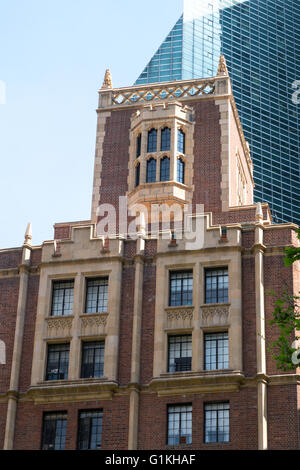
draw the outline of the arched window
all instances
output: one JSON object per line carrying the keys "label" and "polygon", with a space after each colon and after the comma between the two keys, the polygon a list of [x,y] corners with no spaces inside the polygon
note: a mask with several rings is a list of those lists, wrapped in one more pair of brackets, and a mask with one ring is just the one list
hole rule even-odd
{"label": "arched window", "polygon": [[170,179],[170,159],[167,157],[165,157],[160,160],[160,181],[169,181]]}
{"label": "arched window", "polygon": [[6,363],[6,348],[5,344],[1,339],[0,342],[0,365],[5,365]]}
{"label": "arched window", "polygon": [[138,163],[137,167],[136,165],[136,169],[135,172],[136,170],[135,181],[135,185],[136,187],[139,186],[140,182],[140,164]]}
{"label": "arched window", "polygon": [[151,129],[148,133],[148,137],[147,152],[149,153],[158,151],[157,150],[157,130],[155,129]]}
{"label": "arched window", "polygon": [[156,182],[156,161],[154,158],[150,158],[147,162],[147,168],[146,181],[147,183]]}
{"label": "arched window", "polygon": [[180,183],[184,184],[184,177],[185,169],[185,165],[184,161],[180,158],[177,161],[177,181]]}
{"label": "arched window", "polygon": [[137,138],[136,147],[136,158],[138,158],[141,154],[141,137],[142,137],[140,133]]}
{"label": "arched window", "polygon": [[185,153],[185,134],[180,128],[178,131],[178,143],[177,148],[178,152],[183,153]]}
{"label": "arched window", "polygon": [[170,150],[171,128],[170,130],[168,127],[165,127],[161,132],[161,151],[166,151]]}

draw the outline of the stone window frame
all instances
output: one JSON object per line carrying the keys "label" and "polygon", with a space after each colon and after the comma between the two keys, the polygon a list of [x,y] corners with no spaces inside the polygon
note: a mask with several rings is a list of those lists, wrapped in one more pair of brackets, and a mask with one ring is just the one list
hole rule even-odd
{"label": "stone window frame", "polygon": [[[204,327],[203,336],[203,370],[206,371],[213,371],[228,370],[229,368],[229,328],[227,327],[216,327],[215,331],[211,329],[205,329]],[[212,335],[225,334],[223,333],[227,333],[227,351],[228,363],[228,367],[224,368],[208,369],[206,367],[206,338],[208,335]],[[218,350],[218,345],[216,349]]]}
{"label": "stone window frame", "polygon": [[[108,313],[109,307],[108,309],[109,291],[109,275],[104,275],[106,276],[101,275],[103,276],[92,277],[88,276],[85,276],[85,292],[84,305],[84,309],[83,313],[87,315],[89,314],[94,315],[92,314]],[[107,282],[107,291],[106,295],[107,297],[106,306],[107,306],[106,310],[100,310],[96,312],[87,312],[87,305],[88,285],[88,281],[96,281],[98,280],[106,280]]]}
{"label": "stone window frame", "polygon": [[[192,336],[192,332],[179,333],[177,332],[171,333],[173,332],[169,332],[167,335],[167,340],[168,344],[167,346],[168,350],[167,359],[168,359],[167,364],[167,372],[172,374],[176,373],[191,372],[192,370],[192,344],[193,340]],[[170,338],[174,338],[175,337],[179,337],[181,338],[188,337],[190,338],[191,350],[191,354],[190,358],[191,360],[190,364],[190,368],[183,370],[170,371]],[[181,345],[183,343],[177,343]],[[182,357],[184,356],[180,356],[180,360]]]}
{"label": "stone window frame", "polygon": [[[72,270],[63,274],[59,273],[52,273],[46,274],[45,282],[44,286],[45,290],[45,304],[42,316],[43,327],[38,339],[41,350],[41,365],[36,370],[36,375],[32,377],[33,383],[49,383],[46,379],[46,375],[48,355],[48,344],[55,344],[70,343],[69,368],[68,378],[63,380],[67,382],[71,380],[80,380],[81,348],[77,348],[76,353],[77,357],[78,369],[75,377],[70,377],[70,366],[72,359],[72,341],[74,338],[72,333],[57,337],[48,337],[46,333],[47,329],[47,321],[51,319],[69,319],[73,322],[76,321],[80,322],[81,318],[85,313],[86,280],[92,278],[108,278],[108,315],[111,309],[110,304],[112,293],[111,277],[112,271],[108,266],[102,270],[96,269],[97,270],[86,271],[85,269],[75,272]],[[80,299],[77,305],[76,312],[73,311],[73,315],[63,316],[51,316],[52,300],[52,287],[54,281],[64,281],[74,279],[74,305],[76,297]],[[87,341],[90,339],[94,341],[101,340],[105,340],[107,334],[100,337],[96,335],[91,338],[89,336],[83,337]],[[96,314],[86,314],[86,316],[91,315],[92,318]],[[75,279],[79,276],[80,282]],[[32,362],[35,363],[35,357]]]}
{"label": "stone window frame", "polygon": [[[104,372],[105,362],[105,351],[106,335],[100,335],[102,336],[92,337],[94,338],[88,337],[81,337],[80,352],[80,370],[79,379],[83,381],[86,380],[94,379],[101,380],[105,378]],[[83,351],[84,343],[103,343],[103,374],[99,377],[84,377],[82,376],[83,356]]]}
{"label": "stone window frame", "polygon": [[[86,414],[93,414],[97,413],[101,416],[98,417],[101,418],[101,432],[99,432],[101,439],[99,439],[100,443],[100,444],[97,445],[97,449],[101,449],[102,447],[103,435],[103,418],[104,412],[103,408],[95,409],[96,408],[88,409],[82,409],[78,410],[78,416],[77,437],[77,450],[91,450],[90,446],[86,449],[81,448],[80,445],[80,423],[81,415]],[[91,435],[91,425],[89,425],[89,434],[88,439],[90,445]],[[86,418],[90,418],[92,417],[88,417]]]}
{"label": "stone window frame", "polygon": [[[194,143],[194,121],[189,125],[174,118],[170,118],[166,117],[166,119],[160,119],[156,122],[155,120],[151,121],[142,121],[134,130],[130,131],[129,163],[128,186],[129,194],[139,186],[151,184],[146,182],[146,165],[149,158],[154,158],[158,161],[167,155],[170,159],[170,182],[177,184],[182,184],[188,187],[193,187],[193,167],[194,157],[193,153]],[[164,128],[169,128],[171,131],[171,141],[170,150],[161,151],[161,133]],[[157,132],[157,148],[156,152],[152,151],[148,153],[148,133],[154,128]],[[177,159],[183,159],[185,166],[184,183],[177,182]],[[185,153],[178,152],[177,143],[177,134],[180,129],[185,135]],[[160,181],[160,162],[157,161],[156,170],[156,183],[164,183]],[[141,133],[141,152],[137,158],[137,139]],[[136,185],[136,167],[140,162],[140,172],[139,185]],[[172,169],[173,158],[176,162],[176,168]]]}

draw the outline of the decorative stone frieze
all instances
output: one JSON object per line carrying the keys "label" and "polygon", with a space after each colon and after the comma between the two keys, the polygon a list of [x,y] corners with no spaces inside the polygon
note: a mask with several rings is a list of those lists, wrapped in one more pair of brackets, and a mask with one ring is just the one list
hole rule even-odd
{"label": "decorative stone frieze", "polygon": [[100,314],[88,314],[81,316],[81,334],[82,336],[86,336],[101,335],[106,333],[106,329],[108,314],[106,313],[102,313]]}
{"label": "decorative stone frieze", "polygon": [[176,308],[178,307],[174,308],[170,308],[166,309],[167,319],[167,329],[171,329],[192,328],[193,316],[194,307],[182,307]]}
{"label": "decorative stone frieze", "polygon": [[215,304],[213,305],[203,305],[200,310],[201,326],[213,327],[218,326],[227,326],[229,323],[229,304]]}
{"label": "decorative stone frieze", "polygon": [[47,337],[49,338],[62,337],[70,337],[72,328],[73,316],[63,316],[61,317],[53,317],[47,318]]}

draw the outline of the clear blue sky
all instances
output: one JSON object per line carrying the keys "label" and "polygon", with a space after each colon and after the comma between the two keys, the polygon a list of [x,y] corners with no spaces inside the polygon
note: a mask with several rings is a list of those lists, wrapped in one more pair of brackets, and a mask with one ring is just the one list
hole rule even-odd
{"label": "clear blue sky", "polygon": [[31,220],[33,227],[33,244],[36,245],[53,238],[53,223],[59,222],[90,219],[90,214],[96,126],[97,91],[101,85],[106,67],[111,69],[114,86],[131,86],[182,13],[182,0],[109,0],[1,0],[0,29],[0,80],[6,83],[6,105],[0,105],[0,209],[0,249],[19,246],[23,243],[26,225]]}

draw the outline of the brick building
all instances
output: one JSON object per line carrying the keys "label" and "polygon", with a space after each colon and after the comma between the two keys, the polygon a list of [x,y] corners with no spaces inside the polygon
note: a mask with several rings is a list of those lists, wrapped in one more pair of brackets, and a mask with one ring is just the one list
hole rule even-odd
{"label": "brick building", "polygon": [[[268,324],[272,317],[273,301],[267,293],[272,289],[280,293],[285,282],[292,293],[300,290],[299,266],[284,267],[284,247],[298,244],[294,224],[272,224],[268,203],[253,205],[253,167],[249,149],[241,127],[224,58],[220,58],[218,76],[213,78],[113,89],[108,71],[99,97],[92,212],[89,221],[55,224],[54,240],[33,247],[30,224],[27,229],[23,247],[0,250],[0,448],[9,449],[175,449],[299,449],[299,417],[300,397],[299,374],[279,372],[267,346],[278,332]],[[200,221],[202,238],[199,246],[187,245],[187,234],[181,236],[174,213],[169,229],[164,226],[160,215],[154,231],[150,211],[154,203],[163,204],[166,211],[175,204],[182,209],[187,205],[192,208],[190,219],[192,228]],[[99,228],[105,214],[97,209],[112,204],[119,216],[119,196],[126,196],[129,209],[145,213],[139,218],[137,237],[129,236],[121,217],[107,239]]]}

